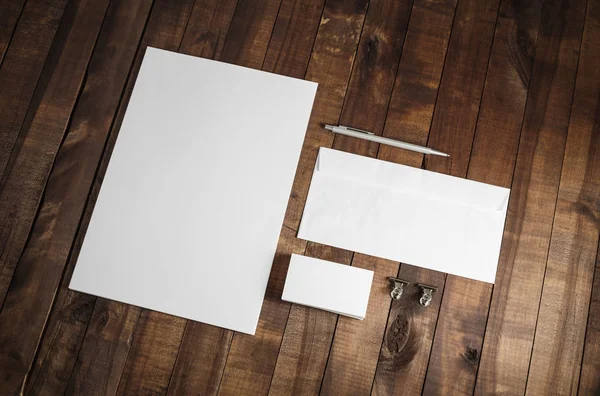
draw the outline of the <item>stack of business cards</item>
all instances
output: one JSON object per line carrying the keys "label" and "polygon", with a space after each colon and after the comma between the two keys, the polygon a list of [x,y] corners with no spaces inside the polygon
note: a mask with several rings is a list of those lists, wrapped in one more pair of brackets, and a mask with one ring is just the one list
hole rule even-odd
{"label": "stack of business cards", "polygon": [[366,315],[369,297],[373,276],[373,271],[313,258],[292,254],[282,297],[283,300],[324,310],[362,320]]}

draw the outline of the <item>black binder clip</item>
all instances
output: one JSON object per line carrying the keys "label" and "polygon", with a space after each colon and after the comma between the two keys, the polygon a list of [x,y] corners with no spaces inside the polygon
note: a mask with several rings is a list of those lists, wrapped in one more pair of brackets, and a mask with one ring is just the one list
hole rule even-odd
{"label": "black binder clip", "polygon": [[421,305],[425,307],[429,306],[433,298],[433,293],[434,293],[438,290],[436,287],[424,284],[417,284],[417,285],[422,291],[422,295],[419,301]]}
{"label": "black binder clip", "polygon": [[389,279],[393,284],[393,288],[390,294],[391,298],[395,300],[396,300],[400,299],[403,293],[404,289],[404,287],[408,285],[410,283],[401,279],[390,277]]}

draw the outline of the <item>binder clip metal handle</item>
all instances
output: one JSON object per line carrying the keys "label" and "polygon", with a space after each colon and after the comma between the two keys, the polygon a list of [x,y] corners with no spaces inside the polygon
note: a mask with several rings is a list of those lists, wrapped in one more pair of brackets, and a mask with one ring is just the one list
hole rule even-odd
{"label": "binder clip metal handle", "polygon": [[410,283],[401,279],[390,277],[389,279],[393,284],[393,288],[390,294],[391,298],[395,300],[396,300],[400,299],[403,293],[404,289],[404,287],[408,285]]}
{"label": "binder clip metal handle", "polygon": [[422,291],[422,295],[419,301],[421,305],[425,307],[429,306],[433,298],[433,293],[437,292],[438,289],[436,287],[424,284],[417,284],[417,285]]}

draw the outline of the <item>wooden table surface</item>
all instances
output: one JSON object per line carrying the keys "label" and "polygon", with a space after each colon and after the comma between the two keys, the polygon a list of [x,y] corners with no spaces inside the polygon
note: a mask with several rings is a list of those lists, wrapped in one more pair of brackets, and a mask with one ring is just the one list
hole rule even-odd
{"label": "wooden table surface", "polygon": [[[593,394],[600,392],[600,279],[598,251],[600,217],[600,0],[139,0],[0,0],[0,394],[120,394],[325,395],[504,394],[508,395]],[[255,337],[75,292],[67,287],[146,46],[152,46],[318,82],[318,91]],[[318,148],[328,147],[512,188],[496,283],[492,285],[295,239]],[[375,276],[366,320],[359,321],[279,300],[291,252],[375,270]],[[350,125],[448,152],[450,159],[431,157],[332,134],[321,127],[323,123]],[[389,275],[440,287],[428,308],[418,306],[419,291],[411,285],[402,300],[391,301]],[[243,299],[243,285],[232,284]]]}

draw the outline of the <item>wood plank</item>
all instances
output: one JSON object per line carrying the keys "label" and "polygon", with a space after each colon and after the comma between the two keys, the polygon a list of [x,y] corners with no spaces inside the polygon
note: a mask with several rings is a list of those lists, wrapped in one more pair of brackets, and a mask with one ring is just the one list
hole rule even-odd
{"label": "wood plank", "polygon": [[[22,144],[14,154],[13,166],[8,169],[0,190],[0,222],[4,227],[2,238],[2,264],[5,270],[14,266],[24,248],[50,172],[76,100],[108,5],[108,1],[84,1],[69,3],[45,67],[48,83],[38,88],[40,100],[29,112],[29,121],[24,130]],[[6,381],[1,384],[2,393],[13,394],[20,390],[30,369],[47,316],[47,310],[39,309],[38,302],[52,301],[57,285],[38,290],[36,286],[45,284],[47,277],[52,277],[53,269],[42,262],[38,272],[32,272],[28,261],[21,261],[17,267],[0,315],[0,363],[5,370]],[[62,225],[52,223],[49,233],[54,228]]]}
{"label": "wood plank", "polygon": [[220,59],[226,62],[257,69],[262,67],[279,9],[282,0],[239,0],[234,14],[232,24],[236,28],[229,31]]}
{"label": "wood plank", "polygon": [[[382,134],[385,120],[399,64],[413,1],[383,1],[370,3],[354,70],[346,97],[340,123],[372,131],[377,134]],[[358,254],[353,257],[352,265],[374,271],[373,286],[366,317],[362,322],[343,317],[339,317],[322,385],[321,392],[328,394],[370,393],[379,356],[391,302],[389,295],[389,276],[397,276],[399,263]],[[372,157],[377,156],[379,145],[340,135],[336,135],[334,148]],[[369,107],[368,113],[361,110]]]}
{"label": "wood plank", "polygon": [[[69,290],[68,285],[110,154],[124,111],[124,104],[115,120],[115,113],[123,94],[125,104],[132,90],[135,78],[131,77],[124,94],[123,90],[133,62],[133,76],[138,70],[143,52],[135,56],[150,7],[150,0],[131,2],[119,1],[111,5],[89,70],[85,93],[75,111],[70,129],[57,158],[55,168],[62,172],[52,172],[47,188],[48,192],[42,204],[42,212],[48,212],[47,222],[38,221],[34,227],[42,231],[51,224],[60,223],[62,227],[50,234],[39,232],[44,238],[32,237],[23,255],[41,263],[40,255],[52,252],[52,263],[57,269],[67,265],[66,273],[62,280],[41,342],[37,359],[30,375],[29,387],[32,391],[43,388],[56,389],[59,394],[65,390],[74,366],[74,373],[69,389],[93,389],[100,393],[104,390],[114,394],[126,357],[122,344],[128,349],[128,342],[132,331],[131,314],[135,320],[140,311],[136,308],[125,307],[118,303],[100,300],[97,307],[95,297]],[[173,23],[182,12],[186,21],[191,7],[187,3],[159,2],[154,6],[142,44],[177,49],[184,30]],[[80,360],[75,364],[87,328],[88,332]],[[94,181],[99,159],[103,158],[98,179]],[[84,360],[88,358],[99,363],[90,368]],[[75,234],[78,238],[70,254],[69,250]],[[111,129],[110,139],[105,154],[103,151]],[[88,201],[88,191],[93,184],[94,188]],[[91,138],[82,140],[81,135]],[[110,362],[102,366],[99,362]],[[54,209],[60,204],[59,210]]]}
{"label": "wood plank", "polygon": [[[168,394],[215,394],[219,385],[233,334],[231,331],[202,323],[191,321],[187,321],[179,351],[168,386]],[[228,31],[236,8],[237,0],[213,1],[206,2],[195,2],[180,49],[181,53],[196,56],[215,59],[219,59],[223,49]]]}
{"label": "wood plank", "polygon": [[[437,0],[430,2],[416,1],[413,5],[403,50],[385,123],[383,135],[388,137],[421,145],[427,145],[433,114],[453,23],[457,1],[453,0]],[[423,154],[380,144],[378,158],[387,161],[418,167],[423,166]]]}
{"label": "wood plank", "polygon": [[184,319],[154,311],[142,310],[133,340],[133,344],[129,353],[118,389],[117,395],[154,394],[165,394],[181,340],[186,320]]}
{"label": "wood plank", "polygon": [[237,0],[210,0],[206,1],[195,2],[194,6],[187,25],[179,51],[182,53],[199,57],[214,59],[219,59],[223,49],[225,42],[237,4]]}
{"label": "wood plank", "polygon": [[421,283],[441,286],[436,294],[443,294],[443,289],[445,274],[412,266],[401,264],[401,278],[412,282],[405,290],[400,300],[392,302],[387,325],[382,345],[372,391],[372,395],[421,395],[425,378],[435,326],[436,316],[431,314],[439,309],[440,299],[437,295],[428,307],[423,307],[418,303],[422,292],[415,284]]}
{"label": "wood plank", "polygon": [[190,320],[188,321],[169,385],[168,395],[186,394],[216,395],[221,381],[233,335],[232,331]]}
{"label": "wood plank", "polygon": [[[472,153],[468,169],[468,179],[510,188],[512,180],[522,122],[538,33],[538,28],[541,15],[542,1],[535,1],[516,3],[504,0],[501,5],[485,84]],[[441,306],[424,391],[440,393],[473,393],[493,285],[448,274]],[[498,130],[504,131],[499,136]]]}
{"label": "wood plank", "polygon": [[[314,395],[319,393],[337,321],[338,315],[325,311],[294,304],[292,304],[282,341],[269,392],[270,395],[278,396],[283,395]],[[308,243],[305,255],[347,265],[351,263],[352,253],[348,251],[314,243]],[[330,19],[330,22],[339,23]],[[334,24],[329,28],[335,28]]]}
{"label": "wood plank", "polygon": [[[177,353],[165,355],[156,350],[150,340],[159,339],[169,339],[175,334],[179,335],[178,348],[184,340],[195,339],[194,334],[185,336],[186,330],[185,321],[171,321],[161,320],[160,325],[153,325],[153,319],[149,319],[146,323],[139,323],[133,335],[134,340],[119,387],[119,392],[143,391],[145,387],[144,379],[150,377],[156,378],[151,387],[167,392],[177,358]],[[280,0],[256,0],[243,3],[239,2],[231,19],[231,25],[220,56],[221,61],[239,64],[248,67],[261,67],[278,12]],[[151,332],[145,339],[149,342],[135,342],[138,333]],[[220,366],[222,357],[211,355],[216,368]],[[215,351],[220,351],[225,346],[215,346]],[[194,331],[198,326],[190,326],[188,331]],[[147,330],[144,326],[152,326],[152,330]],[[141,361],[130,361],[135,358]],[[222,338],[227,342],[227,336]]]}
{"label": "wood plank", "polygon": [[[31,394],[38,394],[50,390],[55,394],[65,393],[76,395],[115,395],[132,340],[131,336],[139,320],[141,309],[137,307],[99,298],[95,303],[84,341],[70,376],[53,376],[49,374],[59,374],[56,369],[46,370],[43,374],[44,381],[37,381],[31,389]],[[48,366],[54,367],[60,364],[66,366],[66,371],[73,366],[71,355],[66,359],[57,359],[58,354],[51,354],[48,359]],[[49,381],[57,381],[56,386],[52,387],[47,386]],[[64,384],[68,381],[66,392],[64,392]],[[79,298],[78,302],[86,300]],[[78,345],[82,340],[78,340]]]}
{"label": "wood plank", "polygon": [[[425,164],[427,169],[462,177],[466,176],[468,163],[486,72],[498,9],[498,1],[480,2],[459,2],[456,12],[435,110],[429,135],[429,145],[450,154],[450,159],[426,157]],[[390,392],[403,395],[405,390],[413,394],[420,393],[426,376],[426,369],[434,334],[439,306],[437,304],[421,310],[413,310],[408,314],[391,310],[389,319],[386,340],[392,339],[399,323],[405,323],[408,330],[401,333],[401,347],[395,342],[384,342],[382,346],[382,359],[373,389],[375,393],[384,394]],[[438,273],[402,264],[398,277],[413,283],[426,283],[425,279],[432,280],[435,286],[443,286],[444,280]],[[398,160],[418,167],[423,156],[414,153],[398,155],[396,149],[386,148],[381,150],[385,159]],[[413,135],[420,144],[427,139],[426,126],[431,116],[425,106],[425,111],[418,120]],[[391,107],[390,118],[399,117],[392,112],[403,107]],[[442,288],[436,295],[439,299],[446,290]],[[446,47],[442,38],[441,47]],[[431,393],[431,389],[424,391]]]}
{"label": "wood plank", "polygon": [[[209,381],[215,381],[222,376],[219,392],[226,394],[230,393],[241,394],[266,394],[269,388],[289,310],[290,304],[280,300],[289,261],[289,253],[304,253],[306,242],[295,239],[295,232],[284,227],[281,234],[278,250],[272,269],[255,336],[236,333],[233,337],[227,360],[227,366]],[[308,64],[323,8],[323,0],[310,1],[284,0],[279,10],[262,70],[303,79]],[[182,348],[194,347],[183,343]]]}
{"label": "wood plank", "polygon": [[286,275],[291,253],[303,254],[306,246],[306,242],[295,238],[295,232],[283,226],[278,246],[256,333],[252,336],[235,332],[222,376],[222,380],[218,390],[219,394],[241,395],[245,394],[252,395],[267,394],[270,384],[283,333],[289,312],[290,304],[281,300]]}
{"label": "wood plank", "polygon": [[475,390],[475,394],[524,393],[529,365],[550,238],[567,131],[584,15],[585,1],[575,1],[570,4],[565,1],[545,4],[542,12],[541,23],[516,164],[503,242],[481,357]]}
{"label": "wood plank", "polygon": [[589,2],[578,64],[576,82],[554,220],[546,270],[526,390],[526,394],[577,394],[578,390],[588,314],[597,252],[600,224],[600,79],[598,43],[600,39],[600,3]]}
{"label": "wood plank", "polygon": [[[357,55],[342,113],[340,122],[381,133],[398,64],[410,12],[411,2],[382,2],[371,3],[358,47]],[[331,340],[335,329],[334,322],[316,310],[300,310],[289,317],[286,332],[291,335],[284,338],[281,355],[285,357],[287,364],[307,370],[293,375],[304,377],[305,381],[289,378],[290,371],[278,364],[273,382],[273,389],[277,389],[277,393],[318,392],[329,350],[327,343],[319,343],[320,349],[306,345],[305,333],[314,334],[321,340]],[[358,322],[350,321],[338,327],[340,339],[353,336],[372,339],[371,348],[361,350],[372,356],[371,361],[357,363],[351,373],[345,370],[348,366],[342,361],[349,350],[344,350],[344,343],[332,350],[333,364],[329,363],[322,391],[331,394],[333,382],[336,382],[336,390],[343,393],[347,391],[341,384],[356,388],[359,383],[364,391],[370,390],[390,301],[385,292],[386,299],[371,299],[371,308],[383,314],[370,313],[370,318],[359,325],[360,334],[356,328]],[[333,148],[374,156],[378,147],[361,140],[336,136]],[[386,277],[397,273],[398,264],[387,262],[375,268],[373,262],[359,258],[357,264],[376,269],[376,283],[384,279],[385,287],[389,286]],[[319,326],[314,330],[305,328],[306,321],[311,321],[311,315],[323,316],[328,326]],[[320,245],[309,243],[309,251],[315,251],[318,258],[323,258]],[[359,110],[369,105],[368,114]],[[296,352],[309,351],[309,355]],[[306,365],[305,360],[316,364]],[[351,353],[361,353],[360,349]],[[342,250],[337,255],[344,255]]]}
{"label": "wood plank", "polygon": [[360,322],[344,316],[339,317],[321,390],[325,394],[345,395],[350,394],[368,394],[371,390],[376,369],[391,302],[389,277],[397,275],[399,263],[359,254],[355,254],[351,266],[370,270],[374,272],[366,318]]}
{"label": "wood plank", "polygon": [[[596,259],[595,272],[587,324],[583,357],[581,365],[581,373],[579,383],[579,395],[595,395],[600,393],[600,376],[597,375],[600,371],[600,247],[599,245]],[[594,128],[598,128],[598,123],[595,123]],[[598,114],[598,109],[595,113]]]}
{"label": "wood plank", "polygon": [[336,124],[339,120],[356,51],[356,46],[359,40],[368,1],[364,0],[357,2],[344,2],[336,0],[331,0],[326,4],[321,21],[318,35],[308,67],[306,74],[306,79],[320,83],[296,173],[284,221],[285,226],[294,230],[298,229],[319,147],[332,147],[334,136],[323,128],[322,123]]}
{"label": "wood plank", "polygon": [[[455,13],[456,1],[440,1],[431,3],[414,2],[409,25],[384,130],[384,136],[423,145],[427,142]],[[401,265],[401,277],[412,280],[413,286],[408,288],[401,300],[392,302],[373,385],[372,394],[379,395],[401,394],[406,395],[420,395],[423,387],[440,299],[435,299],[427,309],[421,309],[417,302],[420,297],[420,290],[413,285],[418,282],[440,285],[444,284],[444,274],[406,265]],[[378,154],[378,159],[419,167],[423,165],[423,154],[381,145]],[[443,286],[437,293],[443,293]]]}
{"label": "wood plank", "polygon": [[[12,38],[10,47],[6,50],[0,71],[0,128],[0,182],[3,180],[9,160],[24,121],[38,81],[65,8],[67,0],[30,0],[25,6]],[[0,265],[0,292],[3,300],[10,277],[14,268],[4,268]],[[40,82],[47,85],[47,77]],[[41,99],[38,93],[37,103]]]}
{"label": "wood plank", "polygon": [[15,28],[20,17],[26,0],[9,0],[0,3],[0,64],[1,66],[5,54],[13,35]]}

